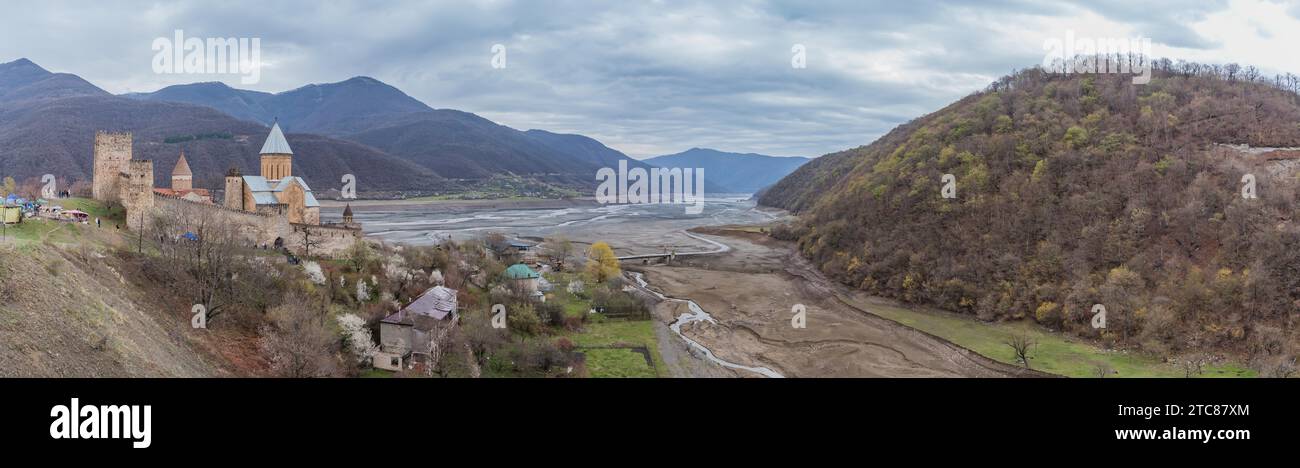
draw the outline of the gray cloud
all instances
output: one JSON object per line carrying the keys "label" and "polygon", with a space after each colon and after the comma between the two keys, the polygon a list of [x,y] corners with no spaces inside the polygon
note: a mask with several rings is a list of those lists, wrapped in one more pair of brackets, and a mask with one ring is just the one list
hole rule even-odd
{"label": "gray cloud", "polygon": [[[1207,50],[1218,46],[1196,34],[1188,25],[1227,7],[1223,2],[1136,4],[1120,0],[1091,0],[1068,4],[1049,1],[1007,0],[978,3],[923,1],[838,1],[632,2],[526,1],[357,3],[235,1],[211,2],[142,3],[134,6],[60,3],[14,9],[0,21],[0,62],[25,56],[52,70],[75,73],[112,92],[149,91],[172,84],[201,80],[191,76],[155,75],[150,68],[152,40],[180,28],[193,37],[260,37],[266,66],[257,86],[241,86],[236,78],[215,76],[233,86],[276,92],[315,82],[330,82],[366,74],[391,84],[434,107],[467,110],[512,127],[586,134],[639,158],[700,146],[733,151],[814,156],[866,144],[901,123],[937,109],[1007,73],[1042,62],[1041,40],[1008,40],[1006,30],[1026,30],[1091,12],[1169,46]],[[507,69],[490,68],[492,44],[507,45]],[[806,46],[808,68],[791,69],[791,46]]]}

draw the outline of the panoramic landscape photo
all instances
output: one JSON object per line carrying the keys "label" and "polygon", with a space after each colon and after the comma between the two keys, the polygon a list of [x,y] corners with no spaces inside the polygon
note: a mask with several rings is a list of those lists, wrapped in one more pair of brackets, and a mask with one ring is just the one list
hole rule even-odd
{"label": "panoramic landscape photo", "polygon": [[284,2],[44,3],[0,18],[0,258],[0,377],[699,378],[1283,378],[1295,376],[1300,346],[1300,63],[1300,4],[1264,0],[1212,2],[1025,2],[413,2],[390,5]]}

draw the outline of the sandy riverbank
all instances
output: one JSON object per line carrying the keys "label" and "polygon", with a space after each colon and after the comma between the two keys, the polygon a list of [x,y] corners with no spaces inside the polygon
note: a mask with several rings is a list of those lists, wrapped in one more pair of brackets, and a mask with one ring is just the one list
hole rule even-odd
{"label": "sandy riverbank", "polygon": [[[683,333],[708,348],[721,359],[745,365],[768,367],[787,377],[1001,377],[1025,375],[1025,370],[989,359],[933,336],[872,314],[867,299],[827,279],[796,255],[790,245],[756,233],[710,228],[695,231],[732,247],[728,252],[679,260],[673,265],[627,265],[644,273],[649,286],[670,297],[692,299],[717,320],[717,324],[699,322],[683,327]],[[665,351],[664,359],[679,376],[733,375],[743,377],[759,377],[755,373],[724,369],[690,356],[679,338],[668,333],[659,348],[675,350],[677,357]],[[687,310],[685,303],[666,301],[655,307],[656,319],[667,325]],[[793,305],[802,303],[807,309],[807,328],[797,329],[791,325]],[[685,357],[696,362],[675,363]]]}
{"label": "sandy riverbank", "polygon": [[599,206],[593,198],[558,199],[542,199],[520,198],[516,199],[449,200],[419,199],[393,200],[320,200],[321,207],[325,210],[342,210],[345,205],[351,205],[354,211],[374,209],[394,210],[411,209],[435,209],[448,211],[510,209],[560,209],[565,208]]}

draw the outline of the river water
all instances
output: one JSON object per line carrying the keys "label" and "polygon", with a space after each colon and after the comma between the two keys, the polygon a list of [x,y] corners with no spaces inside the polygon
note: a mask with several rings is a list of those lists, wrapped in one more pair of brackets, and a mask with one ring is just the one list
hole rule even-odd
{"label": "river water", "polygon": [[459,241],[476,238],[490,232],[498,232],[511,237],[530,237],[539,238],[559,236],[582,242],[607,241],[621,253],[658,253],[663,245],[711,247],[681,234],[683,230],[695,227],[728,224],[749,224],[770,220],[773,215],[757,209],[749,194],[726,195],[722,194],[707,197],[701,214],[689,214],[685,212],[686,205],[661,204],[651,205],[599,205],[536,209],[446,209],[435,204],[392,207],[370,207],[354,210],[354,219],[361,224],[367,236],[388,241],[419,245],[435,244],[447,238]]}

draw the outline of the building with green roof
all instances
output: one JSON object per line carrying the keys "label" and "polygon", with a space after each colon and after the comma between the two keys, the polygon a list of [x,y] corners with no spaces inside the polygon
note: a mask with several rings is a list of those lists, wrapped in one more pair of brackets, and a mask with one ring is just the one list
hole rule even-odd
{"label": "building with green roof", "polygon": [[531,294],[537,292],[540,274],[535,271],[523,263],[517,263],[507,268],[502,274],[514,290]]}

